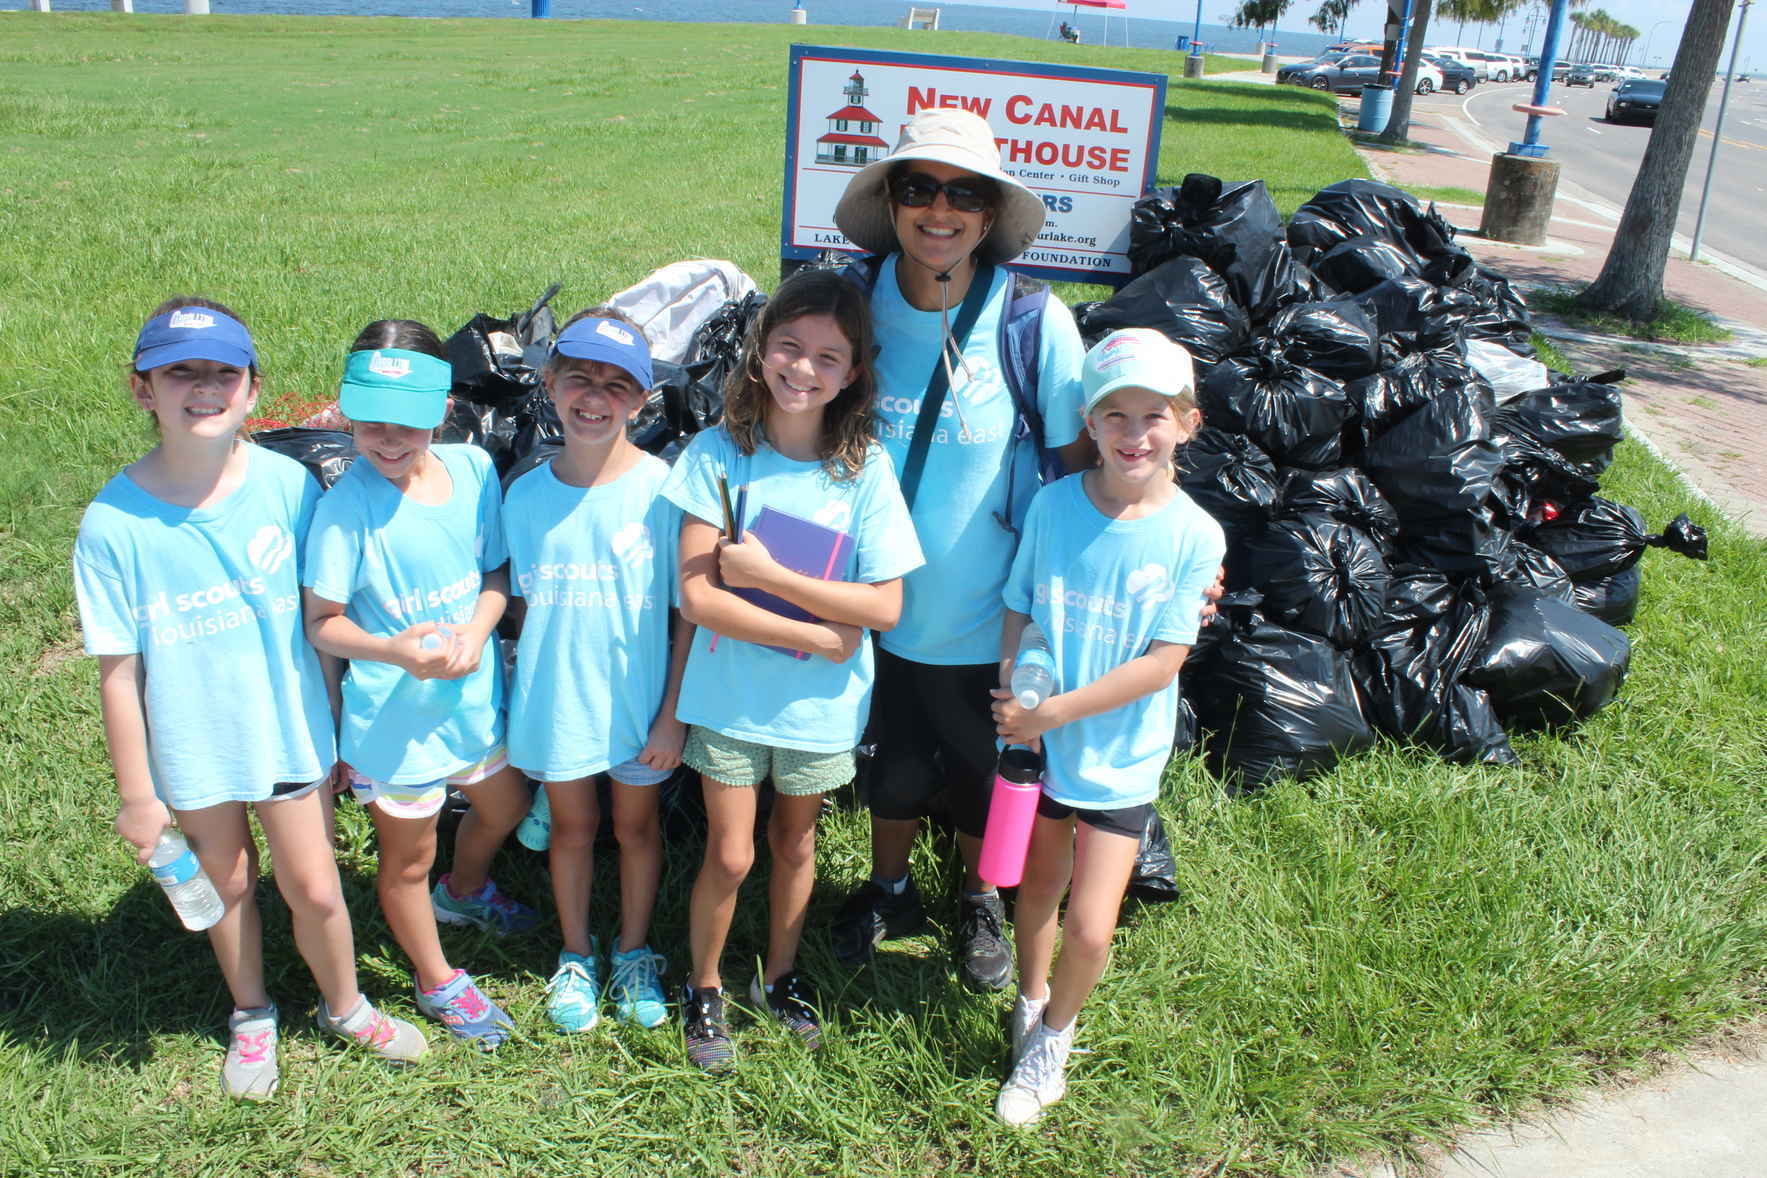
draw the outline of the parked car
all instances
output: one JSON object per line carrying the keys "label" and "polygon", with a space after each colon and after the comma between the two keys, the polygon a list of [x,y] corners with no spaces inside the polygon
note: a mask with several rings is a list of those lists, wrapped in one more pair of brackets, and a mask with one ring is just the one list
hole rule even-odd
{"label": "parked car", "polygon": [[[1553,83],[1560,83],[1564,82],[1571,68],[1570,62],[1561,59],[1554,62],[1552,74]],[[1522,78],[1531,82],[1537,78],[1539,71],[1539,57],[1530,57],[1525,60]]]}
{"label": "parked car", "polygon": [[1443,88],[1445,79],[1442,70],[1425,60],[1420,59],[1415,82],[1415,94],[1427,95]]}
{"label": "parked car", "polygon": [[1491,82],[1503,83],[1519,77],[1521,72],[1518,63],[1506,55],[1478,50],[1466,50],[1465,53],[1470,62],[1476,65],[1482,63]]}
{"label": "parked car", "polygon": [[1476,58],[1472,55],[1479,51],[1455,46],[1446,47],[1426,47],[1426,55],[1438,58],[1449,58],[1472,68],[1475,72],[1476,81],[1481,82],[1489,81],[1491,77],[1488,62],[1481,56]]}
{"label": "parked car", "polygon": [[1365,85],[1381,81],[1379,57],[1367,54],[1351,54],[1331,63],[1303,63],[1280,68],[1277,72],[1277,82],[1311,87],[1318,90],[1342,93],[1357,93]]}
{"label": "parked car", "polygon": [[1473,88],[1477,81],[1476,72],[1472,67],[1461,62],[1448,58],[1425,54],[1421,59],[1441,73],[1442,79],[1439,88],[1457,95],[1465,94]]}
{"label": "parked car", "polygon": [[1584,63],[1572,67],[1567,76],[1565,82],[1565,86],[1585,86],[1593,88],[1596,80],[1594,68]]}
{"label": "parked car", "polygon": [[1614,123],[1635,121],[1654,124],[1667,84],[1659,80],[1629,79],[1618,84],[1607,101],[1606,116],[1608,121]]}

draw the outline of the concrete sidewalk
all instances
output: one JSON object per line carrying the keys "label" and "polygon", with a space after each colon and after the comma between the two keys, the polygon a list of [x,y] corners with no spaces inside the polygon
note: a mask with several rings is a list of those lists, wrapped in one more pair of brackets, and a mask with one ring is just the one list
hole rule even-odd
{"label": "concrete sidewalk", "polygon": [[[1767,1178],[1767,1037],[1757,1025],[1720,1042],[1709,1043],[1640,1080],[1591,1091],[1565,1105],[1547,1107],[1518,1123],[1468,1132],[1449,1148],[1421,1147],[1414,1163],[1379,1159],[1340,1163],[1324,1172],[1330,1178]],[[1535,315],[1536,328],[1553,339],[1582,374],[1623,366],[1627,428],[1680,472],[1689,486],[1759,535],[1767,535],[1767,370],[1745,363],[1767,353],[1767,277],[1723,261],[1689,263],[1682,240],[1664,275],[1666,295],[1719,319],[1736,337],[1729,344],[1708,346],[1659,345],[1583,333],[1547,315]],[[1479,208],[1447,205],[1440,210],[1462,231],[1459,242],[1522,289],[1585,285],[1596,277],[1612,244],[1624,193],[1605,199],[1561,179],[1546,246],[1521,248],[1478,237]],[[1457,101],[1437,97],[1415,107],[1410,137],[1424,149],[1395,150],[1358,145],[1376,177],[1404,187],[1457,187],[1486,192],[1491,156],[1506,146],[1508,130],[1474,126]],[[1214,75],[1211,79],[1271,82],[1269,75]],[[1342,102],[1353,127],[1357,99]],[[1527,91],[1513,86],[1519,102]]]}

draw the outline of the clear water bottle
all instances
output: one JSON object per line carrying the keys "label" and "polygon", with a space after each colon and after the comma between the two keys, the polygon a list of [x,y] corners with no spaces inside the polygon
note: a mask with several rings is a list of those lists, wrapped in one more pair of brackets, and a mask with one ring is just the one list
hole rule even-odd
{"label": "clear water bottle", "polygon": [[1035,622],[1029,622],[1023,630],[1010,683],[1010,689],[1020,706],[1028,710],[1034,710],[1054,692],[1056,684],[1055,667],[1050,646],[1045,635]]}
{"label": "clear water bottle", "polygon": [[224,914],[224,905],[183,835],[170,826],[161,832],[148,864],[155,881],[160,884],[178,917],[187,930],[200,931],[215,925]]}
{"label": "clear water bottle", "polygon": [[[405,705],[422,720],[439,724],[459,708],[466,682],[466,678],[418,680],[415,676],[406,675],[397,689]],[[420,648],[427,652],[448,649],[460,639],[453,631],[444,626],[420,638]]]}

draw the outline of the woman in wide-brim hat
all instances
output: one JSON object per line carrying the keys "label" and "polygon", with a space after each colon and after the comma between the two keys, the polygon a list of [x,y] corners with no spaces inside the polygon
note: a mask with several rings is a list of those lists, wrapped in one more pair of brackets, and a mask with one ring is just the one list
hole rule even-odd
{"label": "woman in wide-brim hat", "polygon": [[[880,749],[870,793],[873,822],[873,876],[844,903],[833,928],[837,957],[852,965],[868,957],[877,941],[920,928],[925,913],[908,872],[910,846],[933,797],[946,794],[966,865],[955,952],[965,982],[979,989],[1001,990],[1012,980],[1012,956],[998,894],[975,873],[997,755],[990,692],[998,683],[1003,610],[1002,591],[1017,543],[1012,525],[1038,486],[1035,446],[1018,436],[1021,420],[1003,370],[1001,344],[1014,277],[999,267],[1029,247],[1045,223],[1043,200],[1001,169],[997,141],[985,120],[966,110],[923,111],[906,124],[894,153],[856,174],[836,208],[835,222],[851,241],[878,257],[866,264],[877,343],[880,435],[903,479],[927,564],[905,578],[902,620],[881,637],[872,718]],[[1071,470],[1090,462],[1090,450],[1082,435],[1080,371],[1084,348],[1067,307],[1047,296],[1039,311],[1036,388],[1023,390],[1038,408],[1046,447],[1060,449]],[[917,419],[929,392],[939,399],[918,484],[905,474]],[[972,329],[961,331],[961,307],[974,291],[979,304]]]}

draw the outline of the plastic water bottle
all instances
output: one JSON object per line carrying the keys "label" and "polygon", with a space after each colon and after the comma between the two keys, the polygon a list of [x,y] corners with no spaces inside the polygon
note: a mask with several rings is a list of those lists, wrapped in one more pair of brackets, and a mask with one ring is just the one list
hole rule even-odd
{"label": "plastic water bottle", "polygon": [[1020,706],[1028,710],[1034,710],[1053,693],[1056,684],[1054,660],[1047,638],[1035,622],[1031,622],[1023,629],[1010,683],[1010,689]]}
{"label": "plastic water bottle", "polygon": [[[397,691],[409,701],[413,711],[421,718],[439,724],[458,708],[467,678],[421,680],[408,674],[402,679]],[[443,627],[421,637],[419,645],[425,651],[438,651],[446,649],[459,640],[452,630]]]}
{"label": "plastic water bottle", "polygon": [[200,931],[215,925],[224,914],[224,905],[183,835],[171,827],[163,829],[148,863],[152,876],[162,888],[184,927],[191,931]]}
{"label": "plastic water bottle", "polygon": [[1015,886],[1021,881],[1042,788],[1043,760],[1040,754],[1026,747],[1010,746],[1000,753],[977,870],[982,879],[995,886]]}

